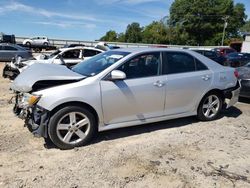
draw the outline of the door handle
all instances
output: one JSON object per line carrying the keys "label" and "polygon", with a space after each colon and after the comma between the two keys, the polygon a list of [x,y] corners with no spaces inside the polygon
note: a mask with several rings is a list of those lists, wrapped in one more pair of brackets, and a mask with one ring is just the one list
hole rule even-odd
{"label": "door handle", "polygon": [[202,78],[205,82],[206,81],[210,79],[210,76],[208,75],[204,75],[206,76],[202,76]]}
{"label": "door handle", "polygon": [[157,87],[161,87],[164,86],[164,82],[157,80],[159,81],[154,82],[153,85]]}

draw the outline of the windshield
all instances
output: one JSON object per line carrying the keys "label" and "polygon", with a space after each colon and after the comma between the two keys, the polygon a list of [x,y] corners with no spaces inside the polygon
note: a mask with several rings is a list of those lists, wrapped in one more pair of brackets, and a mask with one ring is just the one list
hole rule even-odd
{"label": "windshield", "polygon": [[99,73],[107,68],[112,65],[119,60],[123,58],[129,54],[129,52],[115,51],[109,51],[102,53],[95,56],[78,64],[72,68],[73,71],[86,76],[93,76]]}

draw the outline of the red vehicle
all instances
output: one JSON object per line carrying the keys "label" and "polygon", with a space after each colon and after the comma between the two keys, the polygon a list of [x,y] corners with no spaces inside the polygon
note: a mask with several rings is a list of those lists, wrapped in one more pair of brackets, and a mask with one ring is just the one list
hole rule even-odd
{"label": "red vehicle", "polygon": [[223,56],[225,56],[230,53],[237,52],[235,49],[228,47],[221,47],[219,48],[215,48],[212,50],[218,53]]}

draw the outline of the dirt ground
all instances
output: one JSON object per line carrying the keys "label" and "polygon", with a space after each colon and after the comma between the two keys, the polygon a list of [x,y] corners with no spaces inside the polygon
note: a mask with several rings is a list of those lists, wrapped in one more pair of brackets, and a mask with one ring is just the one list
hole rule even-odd
{"label": "dirt ground", "polygon": [[[89,146],[82,147],[71,150],[63,151],[51,146],[45,146],[43,138],[35,138],[23,125],[23,121],[14,116],[12,112],[12,105],[8,104],[11,94],[9,90],[10,82],[0,77],[0,84],[0,187],[62,187],[66,188],[87,187],[174,187],[178,188],[199,187],[213,188],[220,187],[250,187],[250,100],[243,100],[229,110],[224,111],[220,119],[210,122],[199,122],[193,117],[180,119],[110,131],[101,133]],[[2,73],[3,64],[0,64],[0,72]]]}

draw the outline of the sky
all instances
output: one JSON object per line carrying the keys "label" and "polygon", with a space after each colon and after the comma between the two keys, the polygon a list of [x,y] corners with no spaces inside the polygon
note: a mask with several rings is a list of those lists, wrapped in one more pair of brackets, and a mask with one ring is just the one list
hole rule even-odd
{"label": "sky", "polygon": [[[173,1],[174,0],[90,0],[12,0],[0,0],[0,32],[8,34],[14,34],[17,36],[27,37],[46,36],[50,38],[65,39],[88,40],[97,40],[103,36],[107,31],[112,30],[119,32],[125,32],[127,25],[133,22],[138,22],[141,26],[145,26],[155,20],[159,20],[165,16],[169,15],[169,9]],[[235,3],[241,3],[245,4],[246,12],[250,20],[250,0],[234,0]]]}

